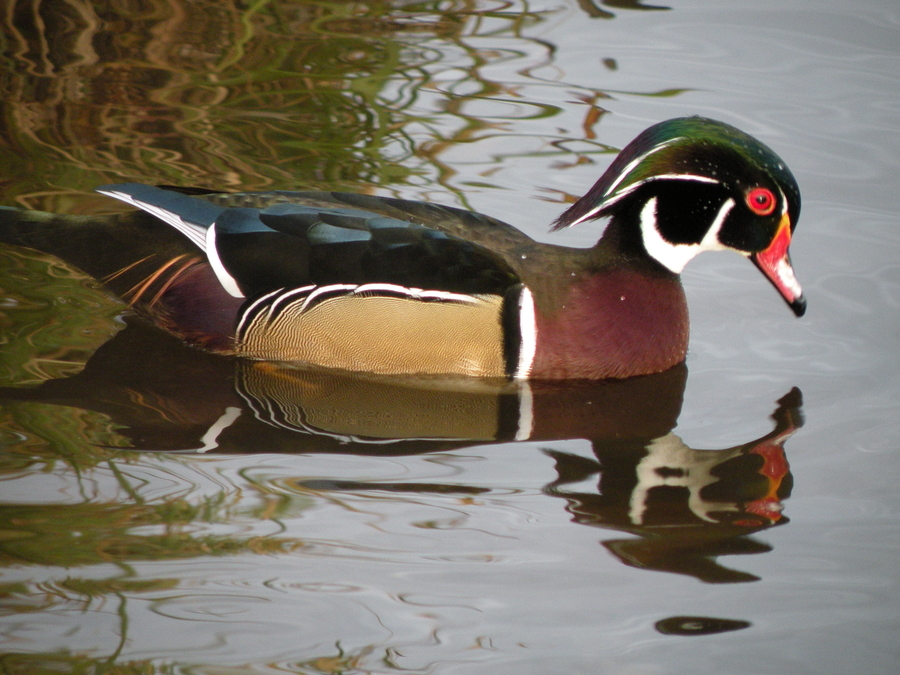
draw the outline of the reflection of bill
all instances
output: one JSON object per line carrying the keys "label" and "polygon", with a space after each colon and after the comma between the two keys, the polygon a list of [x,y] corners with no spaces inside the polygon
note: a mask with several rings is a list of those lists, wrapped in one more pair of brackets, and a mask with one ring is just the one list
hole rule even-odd
{"label": "reflection of bill", "polygon": [[[636,469],[638,484],[632,494],[629,516],[634,525],[642,525],[652,489],[665,487],[683,487],[688,493],[687,500],[690,511],[700,519],[709,522],[718,522],[713,514],[742,512],[763,517],[774,523],[780,519],[781,505],[777,495],[783,479],[789,470],[781,444],[796,431],[792,428],[769,441],[762,441],[747,450],[744,446],[727,450],[695,450],[686,445],[674,433],[655,440],[647,447],[647,454],[639,463]],[[734,502],[705,498],[702,491],[720,481],[716,471],[723,464],[748,452],[762,457],[764,463],[758,473],[768,479],[768,488],[763,496],[748,503],[742,509]],[[755,519],[733,521],[736,524],[760,524]]]}

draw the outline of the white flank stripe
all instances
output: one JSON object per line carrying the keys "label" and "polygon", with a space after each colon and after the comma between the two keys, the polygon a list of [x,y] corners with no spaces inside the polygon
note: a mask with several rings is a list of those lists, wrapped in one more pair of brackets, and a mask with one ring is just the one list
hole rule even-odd
{"label": "white flank stripe", "polygon": [[[312,290],[299,308],[299,312],[304,312],[312,301],[317,297],[321,295],[331,293],[335,291],[352,291],[358,287],[357,285],[347,284],[333,284],[316,288]],[[287,292],[282,298],[279,298],[279,303],[294,294],[296,291]]]}
{"label": "white flank stripe", "polygon": [[425,290],[413,287],[405,287],[397,285],[384,283],[371,283],[358,286],[353,292],[355,294],[388,292],[399,293],[418,300],[423,299],[435,299],[456,302],[475,303],[480,300],[475,296],[435,290]]}
{"label": "white flank stripe", "polygon": [[215,243],[216,237],[216,225],[214,222],[206,231],[205,248],[209,262],[222,286],[232,297],[239,298],[245,297],[234,278],[228,272],[225,268],[218,254]]}
{"label": "white flank stripe", "polygon": [[201,438],[202,446],[194,450],[198,453],[203,453],[218,448],[218,436],[236,420],[242,412],[240,408],[228,406],[222,415],[207,431]]}
{"label": "white flank stripe", "polygon": [[514,439],[518,441],[528,440],[531,436],[533,429],[534,420],[533,399],[533,393],[528,381],[522,381],[520,385],[519,402],[519,413],[518,428]]}
{"label": "white flank stripe", "polygon": [[[236,332],[238,336],[242,335],[245,329],[244,324],[248,317],[258,305],[267,301],[274,296],[285,291],[283,289],[278,289],[262,296],[253,301],[242,313],[242,315],[237,327]],[[306,291],[311,290],[314,286],[308,286],[301,289],[296,289],[299,291]]]}
{"label": "white flank stripe", "polygon": [[261,319],[267,324],[276,320],[289,310],[295,314],[299,314],[308,310],[315,300],[325,295],[354,295],[368,293],[397,293],[414,300],[438,300],[452,302],[477,303],[482,301],[481,297],[441,291],[428,291],[391,284],[378,283],[362,284],[334,284],[318,287],[311,285],[288,290],[280,289],[270,292],[254,300],[243,312],[237,327],[237,334],[241,335],[245,331],[248,318],[261,304],[268,304],[253,321]]}
{"label": "white flank stripe", "polygon": [[368,292],[372,293],[385,292],[393,292],[408,295],[416,295],[421,292],[421,289],[405,287],[394,284],[384,283],[367,283],[355,287],[354,294],[359,294]]}
{"label": "white flank stripe", "polygon": [[519,299],[519,318],[520,344],[519,357],[514,377],[516,379],[526,379],[530,376],[536,352],[537,331],[536,326],[536,315],[533,295],[529,289],[523,286]]}

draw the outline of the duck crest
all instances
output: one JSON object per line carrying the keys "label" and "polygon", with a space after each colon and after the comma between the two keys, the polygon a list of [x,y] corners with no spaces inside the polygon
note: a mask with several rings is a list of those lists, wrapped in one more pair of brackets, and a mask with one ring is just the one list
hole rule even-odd
{"label": "duck crest", "polygon": [[584,221],[610,215],[617,203],[648,181],[671,179],[689,180],[712,184],[721,182],[727,170],[737,170],[748,159],[763,172],[773,176],[785,189],[790,204],[795,208],[794,223],[799,215],[800,195],[795,179],[784,163],[771,149],[739,129],[725,123],[697,116],[667,120],[652,126],[642,132],[620,152],[594,186],[555,221],[551,229],[556,230],[575,225]]}

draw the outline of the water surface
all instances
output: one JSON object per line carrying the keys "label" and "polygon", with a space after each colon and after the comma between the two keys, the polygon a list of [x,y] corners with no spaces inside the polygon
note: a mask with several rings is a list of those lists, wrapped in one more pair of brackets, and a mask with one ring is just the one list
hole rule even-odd
{"label": "water surface", "polygon": [[571,197],[584,193],[619,149],[648,124],[683,114],[703,114],[738,125],[778,151],[798,178],[805,199],[792,255],[811,308],[797,321],[756,271],[738,256],[710,255],[691,263],[684,276],[693,320],[687,368],[626,383],[535,390],[391,382],[245,364],[202,355],[139,323],[123,303],[59,261],[11,247],[0,247],[0,509],[1,658],[9,672],[386,673],[895,673],[898,654],[898,511],[900,236],[897,223],[900,140],[900,14],[889,2],[671,2],[666,9],[632,2],[270,3],[231,6],[216,2],[86,3],[17,3],[3,19],[2,204],[67,213],[111,213],[121,208],[90,190],[120,180],[244,189],[349,189],[464,206],[505,219],[541,240],[587,246],[599,236],[589,226],[550,236],[546,227]]}

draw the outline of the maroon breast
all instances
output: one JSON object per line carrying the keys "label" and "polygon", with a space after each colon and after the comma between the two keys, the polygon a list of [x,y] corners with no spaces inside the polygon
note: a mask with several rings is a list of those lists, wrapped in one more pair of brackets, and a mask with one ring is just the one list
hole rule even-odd
{"label": "maroon breast", "polygon": [[537,347],[531,377],[540,379],[583,378],[593,379],[626,377],[663,371],[682,361],[686,354],[689,332],[688,310],[683,289],[677,276],[665,274],[647,274],[630,268],[616,268],[599,274],[583,276],[569,287],[556,307],[539,307],[536,319]]}

